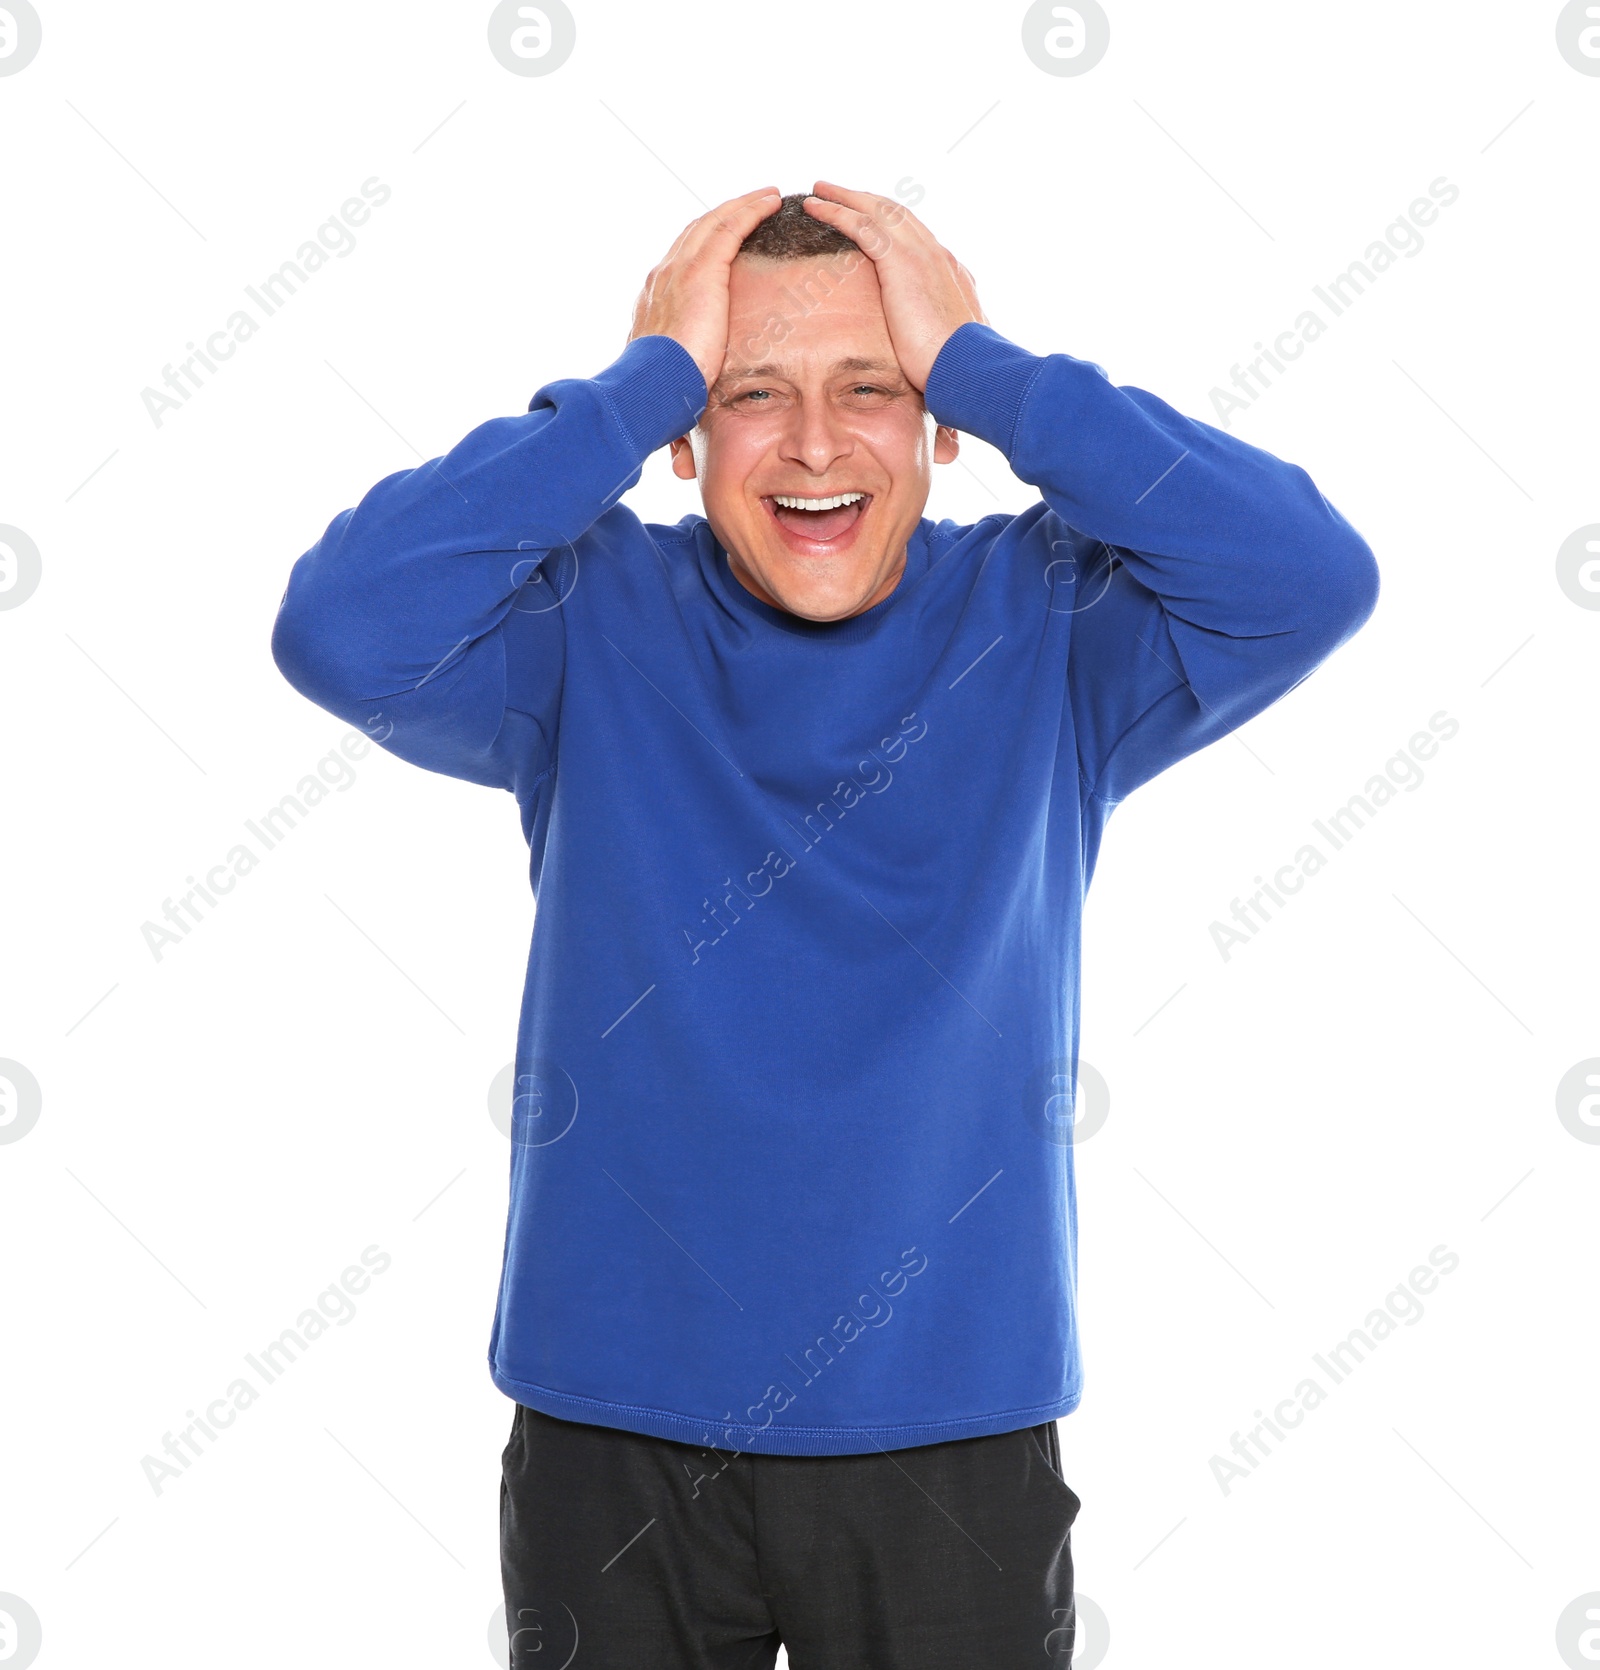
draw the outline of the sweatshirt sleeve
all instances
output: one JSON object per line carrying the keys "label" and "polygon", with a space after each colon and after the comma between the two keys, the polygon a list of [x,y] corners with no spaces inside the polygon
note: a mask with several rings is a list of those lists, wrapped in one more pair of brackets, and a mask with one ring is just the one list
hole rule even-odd
{"label": "sweatshirt sleeve", "polygon": [[380,480],[355,507],[336,516],[319,541],[295,562],[273,627],[272,656],[289,683],[319,706],[362,728],[401,758],[466,780],[515,790],[518,764],[542,772],[554,755],[565,628],[559,601],[571,579],[573,544],[635,483],[650,452],[691,428],[706,400],[705,380],[689,353],[672,338],[637,338],[597,377],[551,381],[536,391],[525,414],[489,419],[443,456]]}
{"label": "sweatshirt sleeve", "polygon": [[[1056,570],[1040,604],[1073,613],[1067,698],[1074,726],[1082,791],[1110,806],[1166,767],[1238,727],[1292,689],[1366,621],[1377,603],[1379,580],[1373,552],[1302,469],[1205,423],[1185,417],[1152,393],[1114,385],[1098,365],[1065,354],[1033,355],[982,324],[960,326],[941,349],[927,381],[926,404],[937,420],[976,435],[1003,451],[1017,477],[1039,489],[1048,511],[1033,527]],[[1060,602],[1063,577],[1076,582],[1069,601]]]}

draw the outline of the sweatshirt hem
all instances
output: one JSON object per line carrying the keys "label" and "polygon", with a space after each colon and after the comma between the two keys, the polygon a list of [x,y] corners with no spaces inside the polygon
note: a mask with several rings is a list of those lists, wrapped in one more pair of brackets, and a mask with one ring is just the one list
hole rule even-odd
{"label": "sweatshirt hem", "polygon": [[507,1375],[490,1362],[491,1378],[498,1389],[515,1401],[547,1415],[584,1424],[612,1427],[703,1447],[712,1446],[737,1453],[807,1455],[863,1454],[892,1449],[917,1447],[958,1439],[998,1434],[1060,1418],[1079,1407],[1081,1385],[1053,1402],[944,1421],[873,1426],[795,1426],[772,1423],[760,1428],[741,1426],[729,1417],[707,1418],[559,1392]]}

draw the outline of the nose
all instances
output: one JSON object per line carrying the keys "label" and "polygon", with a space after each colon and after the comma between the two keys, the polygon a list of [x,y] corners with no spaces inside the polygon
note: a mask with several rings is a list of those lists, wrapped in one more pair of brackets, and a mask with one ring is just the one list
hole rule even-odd
{"label": "nose", "polygon": [[795,403],[780,441],[780,454],[785,460],[797,463],[809,473],[821,477],[854,450],[854,439],[826,399],[800,398]]}

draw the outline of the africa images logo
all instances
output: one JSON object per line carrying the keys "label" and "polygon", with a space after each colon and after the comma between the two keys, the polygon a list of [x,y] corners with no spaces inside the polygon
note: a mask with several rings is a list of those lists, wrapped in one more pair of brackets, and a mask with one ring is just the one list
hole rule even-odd
{"label": "africa images logo", "polygon": [[[27,67],[38,53],[42,40],[42,27],[38,14],[27,0],[7,0],[0,8],[0,76],[14,75]],[[0,1656],[0,1661],[10,1665],[11,1661]]]}

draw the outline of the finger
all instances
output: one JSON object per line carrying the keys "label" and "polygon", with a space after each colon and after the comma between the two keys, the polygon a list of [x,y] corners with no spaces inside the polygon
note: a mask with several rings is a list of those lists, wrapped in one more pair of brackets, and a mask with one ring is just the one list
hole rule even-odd
{"label": "finger", "polygon": [[822,198],[835,200],[860,210],[868,210],[876,203],[881,200],[873,194],[845,187],[833,182],[818,179],[814,186],[814,195]]}
{"label": "finger", "polygon": [[[879,217],[864,209],[857,209],[828,199],[812,196],[805,199],[802,207],[810,214],[849,237],[874,261],[880,261],[896,248],[900,227],[899,217],[890,213]],[[917,228],[913,235],[913,239],[923,229]],[[886,209],[892,209],[895,205],[885,204]]]}
{"label": "finger", "polygon": [[831,182],[818,180],[813,194],[805,200],[804,206],[808,208],[815,202],[846,210],[869,219],[888,217],[891,210],[898,207],[892,200],[878,195],[839,186]]}
{"label": "finger", "polygon": [[740,195],[708,209],[688,222],[683,231],[688,233],[748,204],[770,198],[781,198],[777,188],[768,186]]}
{"label": "finger", "polygon": [[843,187],[834,182],[820,180],[815,183],[814,195],[825,201],[834,200],[878,218],[884,225],[893,226],[908,222],[919,231],[931,237],[926,228],[905,204],[884,195]]}
{"label": "finger", "polygon": [[874,257],[886,254],[891,246],[921,246],[926,254],[937,251],[940,247],[927,228],[900,202],[864,193],[850,192],[850,196],[860,202],[860,207],[818,195],[809,196],[802,205],[806,210],[851,237]]}
{"label": "finger", "polygon": [[769,187],[752,191],[708,211],[685,224],[654,271],[659,273],[678,260],[699,249],[710,233],[715,231],[718,218],[737,211],[744,205],[771,204],[757,212],[754,224],[777,207],[782,198],[775,188]]}
{"label": "finger", "polygon": [[781,195],[774,186],[744,194],[719,205],[693,223],[679,255],[686,260],[702,255],[712,255],[730,259],[740,243],[762,221],[776,211],[781,202]]}
{"label": "finger", "polygon": [[862,228],[876,224],[870,211],[817,195],[809,195],[802,201],[802,208],[814,217],[849,233],[855,228]]}

